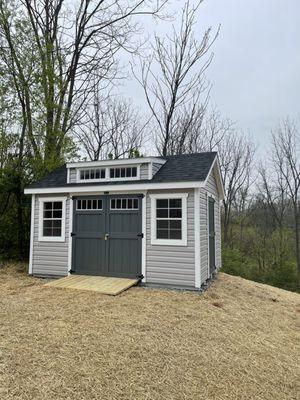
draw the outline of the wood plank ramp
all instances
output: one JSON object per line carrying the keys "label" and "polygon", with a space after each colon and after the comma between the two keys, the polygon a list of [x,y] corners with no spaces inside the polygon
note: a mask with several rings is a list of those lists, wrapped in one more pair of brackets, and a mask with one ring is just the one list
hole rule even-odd
{"label": "wood plank ramp", "polygon": [[77,290],[92,291],[97,292],[103,294],[116,296],[117,295],[133,286],[137,285],[139,281],[138,279],[131,279],[110,277],[94,276],[74,275],[69,276],[49,282],[44,286],[50,287],[72,289]]}

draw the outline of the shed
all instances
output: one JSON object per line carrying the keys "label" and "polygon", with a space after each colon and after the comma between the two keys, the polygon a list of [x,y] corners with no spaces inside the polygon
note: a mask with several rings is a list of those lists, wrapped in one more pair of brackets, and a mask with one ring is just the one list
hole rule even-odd
{"label": "shed", "polygon": [[71,274],[134,278],[138,277],[143,283],[194,289],[200,289],[216,272],[221,266],[221,238],[220,203],[224,196],[224,191],[217,153],[211,152],[185,155],[68,163],[25,189],[25,194],[32,194],[31,232],[29,274],[45,277],[62,277]]}

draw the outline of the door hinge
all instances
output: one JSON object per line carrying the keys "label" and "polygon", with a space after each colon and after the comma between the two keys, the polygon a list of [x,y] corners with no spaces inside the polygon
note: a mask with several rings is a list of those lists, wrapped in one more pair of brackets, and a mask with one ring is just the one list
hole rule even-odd
{"label": "door hinge", "polygon": [[137,233],[137,237],[139,237],[144,238],[144,234],[143,233],[139,233],[138,235]]}
{"label": "door hinge", "polygon": [[72,237],[76,236],[76,233],[73,233],[72,231],[71,236]]}

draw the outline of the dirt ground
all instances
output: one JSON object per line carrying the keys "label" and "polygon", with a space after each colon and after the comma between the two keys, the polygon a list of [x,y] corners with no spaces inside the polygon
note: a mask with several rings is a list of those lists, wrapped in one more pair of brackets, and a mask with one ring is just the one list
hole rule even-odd
{"label": "dirt ground", "polygon": [[209,400],[234,399],[269,400],[300,399],[300,295],[222,274],[207,292],[202,294],[135,287],[115,298],[90,292],[44,287],[45,280],[31,278],[11,267],[0,270],[0,399],[39,399],[43,400],[144,399],[204,399]]}

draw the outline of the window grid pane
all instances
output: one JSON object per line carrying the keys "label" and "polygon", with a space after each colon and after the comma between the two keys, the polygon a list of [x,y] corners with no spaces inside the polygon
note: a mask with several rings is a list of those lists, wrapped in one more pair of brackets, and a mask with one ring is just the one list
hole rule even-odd
{"label": "window grid pane", "polygon": [[133,167],[132,170],[132,177],[137,177],[137,167]]}
{"label": "window grid pane", "polygon": [[169,199],[156,199],[156,239],[177,240],[182,240],[182,199]]}
{"label": "window grid pane", "polygon": [[87,170],[80,170],[80,180],[94,180],[105,179],[106,175],[106,170],[104,169],[91,169]]}
{"label": "window grid pane", "polygon": [[135,198],[134,199],[128,198],[117,198],[115,199],[111,199],[110,204],[110,209],[113,210],[138,210],[139,208],[139,199]]}
{"label": "window grid pane", "polygon": [[109,174],[111,179],[117,179],[128,178],[137,177],[137,167],[123,167],[121,168],[110,168],[110,174]]}
{"label": "window grid pane", "polygon": [[102,200],[100,199],[95,199],[79,200],[78,198],[76,209],[79,211],[89,211],[102,210]]}
{"label": "window grid pane", "polygon": [[43,202],[43,237],[61,237],[62,231],[62,202]]}

